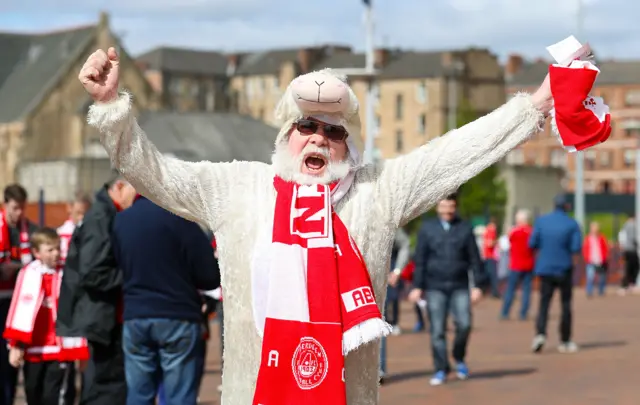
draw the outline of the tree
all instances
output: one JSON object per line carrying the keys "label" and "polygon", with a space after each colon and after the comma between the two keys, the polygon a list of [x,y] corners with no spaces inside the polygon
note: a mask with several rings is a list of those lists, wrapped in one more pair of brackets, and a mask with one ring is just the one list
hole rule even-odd
{"label": "tree", "polygon": [[[507,193],[506,186],[499,176],[500,172],[499,164],[494,164],[476,176],[459,188],[459,201],[458,205],[460,214],[464,217],[470,219],[474,217],[484,217],[493,216],[497,218],[499,222],[504,217],[504,206],[507,200]],[[457,116],[457,122],[458,128],[477,119],[479,116],[468,100],[463,100],[459,106]]]}
{"label": "tree", "polygon": [[[465,218],[471,220],[477,217],[483,217],[483,219],[488,220],[487,216],[494,216],[500,225],[504,216],[504,209],[507,199],[507,193],[506,186],[499,176],[500,171],[498,163],[489,167],[460,187],[458,191],[458,206],[460,215]],[[457,118],[457,126],[458,128],[477,119],[479,115],[467,100],[462,100],[458,107]],[[409,222],[405,228],[408,233],[412,236],[412,243],[415,242],[415,233],[418,229],[422,216]],[[435,216],[435,212],[432,210],[425,214],[425,217]]]}

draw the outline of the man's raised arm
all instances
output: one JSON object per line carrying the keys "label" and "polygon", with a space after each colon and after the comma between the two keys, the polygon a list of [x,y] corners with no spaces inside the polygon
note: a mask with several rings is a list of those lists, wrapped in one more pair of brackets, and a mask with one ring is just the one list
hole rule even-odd
{"label": "man's raised arm", "polygon": [[114,48],[110,48],[107,53],[99,49],[90,56],[80,72],[79,79],[95,103],[89,110],[88,123],[100,130],[102,143],[110,157],[112,163],[119,172],[132,183],[138,192],[164,208],[191,221],[206,224],[215,231],[224,217],[225,202],[228,197],[229,181],[238,169],[238,163],[187,162],[163,156],[149,140],[138,124],[131,110],[131,95],[124,93],[118,95],[119,60]]}
{"label": "man's raised arm", "polygon": [[504,105],[491,113],[432,141],[409,154],[385,161],[377,180],[378,194],[382,204],[389,212],[394,223],[401,226],[430,208],[442,197],[455,191],[464,183],[505,156],[508,152],[526,140],[541,129],[545,114],[553,107],[548,77],[538,91],[533,95],[521,93],[516,95]]}

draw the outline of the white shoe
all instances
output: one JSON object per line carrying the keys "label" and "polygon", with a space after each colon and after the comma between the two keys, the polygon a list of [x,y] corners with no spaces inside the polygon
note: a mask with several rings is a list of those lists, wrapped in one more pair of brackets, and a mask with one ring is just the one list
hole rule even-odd
{"label": "white shoe", "polygon": [[570,354],[578,352],[579,348],[577,344],[572,341],[568,341],[570,342],[563,343],[558,346],[558,351],[561,353],[566,354]]}
{"label": "white shoe", "polygon": [[402,331],[400,327],[398,325],[394,325],[392,328],[391,335],[396,336],[397,336],[401,335]]}
{"label": "white shoe", "polygon": [[546,342],[546,337],[543,335],[539,334],[534,337],[531,348],[534,353],[538,353],[542,351]]}

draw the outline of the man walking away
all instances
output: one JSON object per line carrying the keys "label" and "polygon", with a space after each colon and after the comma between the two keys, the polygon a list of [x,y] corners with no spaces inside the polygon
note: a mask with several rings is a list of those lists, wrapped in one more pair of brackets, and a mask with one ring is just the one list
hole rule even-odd
{"label": "man walking away", "polygon": [[542,350],[546,342],[548,317],[549,309],[553,294],[556,289],[560,290],[561,306],[560,334],[561,342],[558,349],[561,353],[576,353],[579,347],[571,340],[572,324],[572,298],[574,261],[581,250],[581,232],[578,223],[566,213],[571,208],[565,196],[559,195],[554,200],[555,208],[553,212],[542,216],[536,221],[529,243],[530,247],[537,251],[535,267],[535,274],[540,277],[540,302],[538,315],[536,323],[536,335],[533,340],[532,350],[537,353]]}
{"label": "man walking away", "polygon": [[532,233],[532,228],[529,224],[529,212],[525,210],[521,210],[516,213],[516,225],[509,234],[509,243],[510,255],[509,272],[507,288],[504,298],[501,316],[504,320],[508,319],[515,292],[520,284],[522,288],[520,319],[525,321],[528,314],[533,276],[534,260],[534,252],[529,246],[529,240]]}
{"label": "man walking away", "polygon": [[103,405],[124,404],[126,400],[126,386],[122,348],[122,275],[113,251],[111,238],[113,223],[118,212],[131,206],[136,195],[135,188],[120,176],[116,175],[96,194],[94,203],[84,216],[82,223],[73,234],[64,268],[60,294],[57,327],[58,335],[64,337],[85,337],[88,341],[90,352],[90,358],[83,376],[80,405]]}
{"label": "man walking away", "polygon": [[[25,217],[24,212],[28,197],[25,189],[18,184],[10,184],[4,190],[4,205],[0,213],[0,327],[3,332],[8,315],[17,275],[20,269],[32,261],[32,254],[30,244],[30,236],[38,228]],[[18,375],[18,370],[10,365],[7,344],[0,332],[0,405],[13,405]]]}
{"label": "man walking away", "polygon": [[140,195],[131,208],[118,214],[115,221],[113,237],[116,256],[123,272],[124,312],[123,344],[128,391],[126,405],[154,405],[161,380],[166,405],[196,405],[197,401],[200,372],[200,353],[203,336],[202,322],[203,300],[198,290],[211,290],[220,286],[220,274],[210,242],[200,227],[161,208]]}
{"label": "man walking away", "polygon": [[586,267],[586,277],[587,275],[586,292],[588,297],[592,297],[596,278],[598,278],[598,292],[599,296],[603,296],[605,292],[607,278],[608,256],[608,247],[607,240],[601,232],[597,222],[590,223],[590,233],[584,238],[583,252],[583,256]]}
{"label": "man walking away", "polygon": [[453,315],[455,324],[455,336],[453,348],[453,357],[456,363],[456,373],[459,379],[468,379],[469,373],[465,360],[467,344],[471,329],[471,304],[469,270],[473,271],[474,284],[473,295],[480,296],[482,287],[486,285],[488,276],[482,262],[471,225],[459,218],[456,212],[457,206],[456,196],[452,195],[439,202],[437,206],[438,218],[425,220],[419,232],[415,256],[414,287],[410,294],[410,299],[414,302],[418,302],[425,291],[431,334],[431,346],[435,369],[435,373],[431,380],[431,385],[439,385],[444,383],[451,369],[447,355],[446,332],[447,318],[450,311]]}
{"label": "man walking away", "polygon": [[620,295],[625,295],[628,291],[632,290],[636,282],[637,277],[640,264],[637,250],[638,248],[635,219],[632,215],[625,223],[619,234],[619,242],[624,255],[625,267],[625,271],[619,292]]}

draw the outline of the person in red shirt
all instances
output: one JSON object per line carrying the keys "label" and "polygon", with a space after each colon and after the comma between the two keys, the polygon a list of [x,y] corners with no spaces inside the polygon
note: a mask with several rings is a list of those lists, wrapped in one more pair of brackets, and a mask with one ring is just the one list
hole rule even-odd
{"label": "person in red shirt", "polygon": [[522,296],[520,316],[520,320],[525,320],[528,314],[535,259],[534,252],[529,246],[529,240],[533,229],[529,223],[530,216],[528,211],[521,210],[516,213],[516,224],[509,233],[510,255],[510,268],[507,287],[504,298],[501,315],[502,319],[508,319],[515,292],[520,284],[522,287]]}
{"label": "person in red shirt", "polygon": [[90,357],[86,340],[79,338],[71,339],[61,338],[56,334],[55,325],[58,309],[58,300],[62,269],[59,262],[60,256],[60,239],[54,229],[46,228],[34,232],[31,239],[35,260],[20,271],[3,335],[10,345],[9,362],[15,368],[23,367],[24,375],[24,389],[27,403],[39,405],[72,405],[75,401],[66,394],[70,376],[71,366],[75,361],[85,361]]}
{"label": "person in red shirt", "polygon": [[586,266],[586,273],[587,277],[586,292],[588,297],[592,297],[596,275],[598,278],[598,292],[600,296],[604,296],[606,285],[606,272],[608,257],[608,247],[606,239],[600,232],[599,224],[593,221],[590,225],[590,232],[585,238],[583,245],[583,255]]}
{"label": "person in red shirt", "polygon": [[483,257],[487,273],[489,276],[490,285],[491,289],[491,293],[494,298],[500,298],[500,293],[498,287],[497,262],[496,259],[496,250],[498,238],[498,233],[495,218],[492,217],[486,227],[483,237]]}

